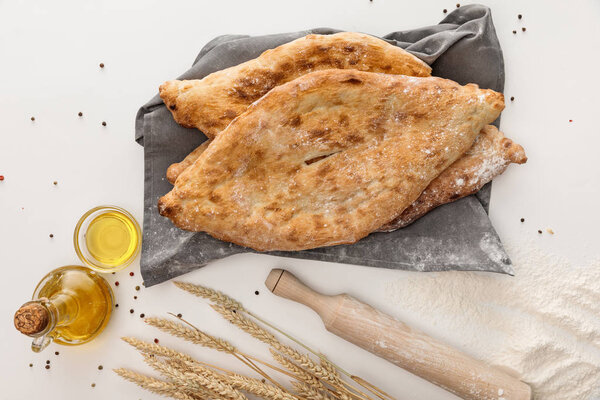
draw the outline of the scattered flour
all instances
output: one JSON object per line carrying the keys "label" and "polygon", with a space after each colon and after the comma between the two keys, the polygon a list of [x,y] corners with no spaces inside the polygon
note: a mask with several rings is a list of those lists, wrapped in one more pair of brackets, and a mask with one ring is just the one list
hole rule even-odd
{"label": "scattered flour", "polygon": [[410,278],[389,283],[386,287],[386,300],[400,308],[419,313],[425,324],[430,323],[448,334],[447,341],[466,350],[470,354],[516,375],[532,386],[535,400],[600,400],[600,259],[579,267],[563,258],[544,253],[531,243],[516,245],[507,244],[507,249],[513,260],[516,277],[477,273],[451,272],[416,274]]}

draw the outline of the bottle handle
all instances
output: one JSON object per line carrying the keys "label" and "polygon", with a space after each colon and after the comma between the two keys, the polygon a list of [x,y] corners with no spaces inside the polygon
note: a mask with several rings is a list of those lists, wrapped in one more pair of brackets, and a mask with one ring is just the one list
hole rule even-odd
{"label": "bottle handle", "polygon": [[53,336],[52,336],[48,333],[45,334],[34,338],[31,345],[32,350],[36,353],[38,353],[45,349],[53,340]]}

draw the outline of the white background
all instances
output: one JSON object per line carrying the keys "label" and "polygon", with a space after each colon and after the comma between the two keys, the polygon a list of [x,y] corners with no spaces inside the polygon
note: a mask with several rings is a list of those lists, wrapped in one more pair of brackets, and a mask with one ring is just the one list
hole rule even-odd
{"label": "white background", "polygon": [[[115,204],[129,209],[141,222],[143,195],[143,149],[133,141],[135,111],[155,93],[159,84],[186,71],[202,46],[215,36],[226,33],[261,34],[292,31],[323,26],[382,35],[393,31],[435,24],[456,4],[448,1],[409,2],[385,0],[245,1],[110,1],[88,0],[66,1],[0,0],[0,174],[6,177],[0,184],[0,399],[150,399],[159,398],[118,378],[110,369],[123,366],[146,372],[140,357],[117,338],[126,334],[152,339],[203,357],[208,361],[244,371],[234,361],[210,351],[202,351],[145,326],[137,315],[165,315],[166,311],[180,312],[209,332],[231,339],[246,351],[266,355],[265,349],[215,316],[206,305],[166,283],[135,293],[134,286],[140,284],[139,263],[107,280],[122,282],[115,292],[119,307],[105,332],[96,341],[80,347],[51,346],[41,354],[31,353],[29,339],[15,332],[11,316],[21,303],[28,300],[37,281],[53,267],[79,263],[72,246],[72,231],[79,216],[94,205]],[[490,215],[502,239],[539,240],[539,246],[580,261],[598,254],[600,214],[597,210],[600,178],[598,125],[600,82],[597,73],[600,44],[600,4],[597,0],[563,1],[488,1],[505,56],[506,86],[507,106],[502,119],[502,131],[525,147],[530,161],[524,166],[512,167],[494,182]],[[243,255],[216,262],[183,278],[189,281],[206,284],[238,298],[249,308],[311,344],[354,373],[364,377],[400,399],[453,399],[452,395],[326,332],[317,316],[307,308],[269,295],[262,283],[271,267],[285,266],[325,293],[347,292],[435,336],[461,346],[460,332],[436,331],[435,320],[387,304],[383,294],[384,284],[415,273],[259,256]],[[46,358],[51,360],[51,370],[43,369]],[[548,226],[557,233],[552,236],[544,232]]]}

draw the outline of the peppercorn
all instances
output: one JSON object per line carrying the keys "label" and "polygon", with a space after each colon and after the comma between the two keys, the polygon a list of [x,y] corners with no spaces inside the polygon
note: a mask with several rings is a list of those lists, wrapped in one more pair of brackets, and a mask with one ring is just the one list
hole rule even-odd
{"label": "peppercorn", "polygon": [[83,115],[82,111],[81,113],[80,111],[78,114],[79,117],[82,117]]}
{"label": "peppercorn", "polygon": [[50,369],[50,365],[45,365],[45,369]]}
{"label": "peppercorn", "polygon": [[52,238],[55,236],[51,233],[50,235],[49,233],[49,237]]}
{"label": "peppercorn", "polygon": [[522,19],[522,15],[520,14],[518,14],[518,19]]}
{"label": "peppercorn", "polygon": [[50,364],[50,360],[46,360],[46,364]]}
{"label": "peppercorn", "polygon": [[59,352],[57,351],[55,351],[55,355],[59,355]]}
{"label": "peppercorn", "polygon": [[515,34],[518,32],[515,30],[513,30],[512,33]]}
{"label": "peppercorn", "polygon": [[135,301],[137,298],[137,296],[132,297],[134,298]]}
{"label": "peppercorn", "polygon": [[31,121],[35,121],[35,117],[33,115],[31,118]]}
{"label": "peppercorn", "polygon": [[134,313],[134,309],[130,309],[130,313],[133,314]]}
{"label": "peppercorn", "polygon": [[134,276],[134,272],[130,272],[129,275],[133,277]]}
{"label": "peppercorn", "polygon": [[460,7],[460,3],[457,3],[456,6],[458,9]]}
{"label": "peppercorn", "polygon": [[56,185],[59,183],[57,181],[53,181],[53,185],[57,186]]}
{"label": "peppercorn", "polygon": [[99,66],[100,68],[104,68],[104,63],[100,63]]}
{"label": "peppercorn", "polygon": [[93,388],[97,385],[94,383],[92,383],[91,386]]}
{"label": "peppercorn", "polygon": [[144,318],[145,316],[144,312],[143,314],[142,312],[140,315],[140,318]]}
{"label": "peppercorn", "polygon": [[522,31],[525,32],[526,30],[526,28],[524,27],[522,27]]}
{"label": "peppercorn", "polygon": [[117,302],[115,305],[115,308],[118,308],[119,306],[119,305]]}
{"label": "peppercorn", "polygon": [[182,318],[182,314],[180,313],[178,313],[177,316],[178,318]]}
{"label": "peppercorn", "polygon": [[259,295],[259,291],[257,290],[253,293],[255,293],[255,295]]}
{"label": "peppercorn", "polygon": [[514,99],[514,96],[511,96],[510,100],[513,101],[514,101],[515,97]]}
{"label": "peppercorn", "polygon": [[523,218],[521,218],[520,221],[523,222],[526,220]]}
{"label": "peppercorn", "polygon": [[140,289],[140,286],[136,286],[135,289],[137,291],[141,290]]}
{"label": "peppercorn", "polygon": [[4,179],[5,179],[3,175],[0,175],[0,181],[4,181]]}
{"label": "peppercorn", "polygon": [[33,367],[33,364],[31,363],[30,362],[29,367]]}
{"label": "peppercorn", "polygon": [[116,280],[114,284],[116,285],[114,286],[119,286],[119,282],[117,281]]}
{"label": "peppercorn", "polygon": [[542,230],[538,230],[538,233],[541,234],[542,234]]}
{"label": "peppercorn", "polygon": [[101,365],[99,365],[98,368],[98,370],[103,370],[103,366]]}
{"label": "peppercorn", "polygon": [[447,9],[443,9],[443,13],[446,14],[447,13]]}
{"label": "peppercorn", "polygon": [[107,126],[107,124],[104,120],[102,123],[102,126]]}
{"label": "peppercorn", "polygon": [[156,337],[154,340],[154,343],[158,344],[159,342],[159,341]]}

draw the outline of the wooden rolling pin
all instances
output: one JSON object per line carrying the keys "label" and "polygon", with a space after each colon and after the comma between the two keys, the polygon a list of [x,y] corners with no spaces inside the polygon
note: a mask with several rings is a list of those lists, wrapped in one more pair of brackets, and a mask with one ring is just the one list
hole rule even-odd
{"label": "wooden rolling pin", "polygon": [[471,357],[422,333],[412,329],[403,323],[346,294],[331,296],[322,295],[308,287],[287,271],[279,269],[273,269],[268,276],[265,283],[269,290],[279,296],[302,303],[317,312],[323,321],[327,330],[374,354],[379,356],[414,374],[447,390],[464,399],[475,400],[530,400],[531,390],[527,384],[505,373]]}

